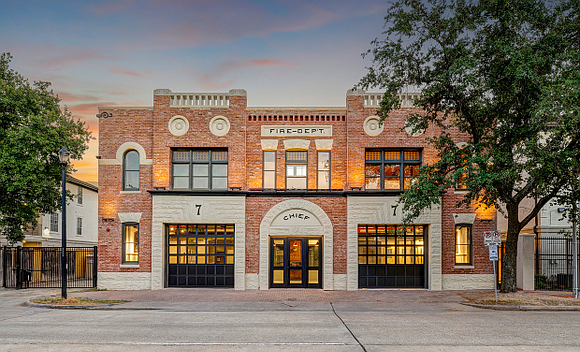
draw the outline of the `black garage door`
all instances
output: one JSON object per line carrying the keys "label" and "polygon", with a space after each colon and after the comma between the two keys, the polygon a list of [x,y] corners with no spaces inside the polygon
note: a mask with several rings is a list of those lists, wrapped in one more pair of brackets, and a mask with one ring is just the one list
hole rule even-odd
{"label": "black garage door", "polygon": [[359,288],[424,288],[426,282],[425,259],[425,245],[424,226],[408,226],[404,227],[395,225],[358,225],[359,273]]}
{"label": "black garage door", "polygon": [[167,225],[168,271],[168,279],[167,286],[172,287],[234,287],[234,239],[235,229],[233,225],[184,224],[173,224]]}

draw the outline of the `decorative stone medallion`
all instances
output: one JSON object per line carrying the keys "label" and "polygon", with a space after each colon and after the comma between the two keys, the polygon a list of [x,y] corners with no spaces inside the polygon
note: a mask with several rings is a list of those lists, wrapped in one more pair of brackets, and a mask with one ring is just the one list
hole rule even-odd
{"label": "decorative stone medallion", "polygon": [[365,133],[366,133],[370,136],[377,136],[381,134],[383,132],[384,128],[384,123],[380,125],[380,118],[377,116],[372,115],[366,118],[363,125]]}
{"label": "decorative stone medallion", "polygon": [[230,128],[230,123],[228,119],[224,116],[219,115],[212,118],[209,125],[211,133],[217,136],[223,136],[227,134],[229,132]]}
{"label": "decorative stone medallion", "polygon": [[169,120],[168,126],[170,133],[174,135],[175,136],[179,136],[183,135],[188,131],[189,127],[189,123],[185,117],[184,116],[176,115]]}

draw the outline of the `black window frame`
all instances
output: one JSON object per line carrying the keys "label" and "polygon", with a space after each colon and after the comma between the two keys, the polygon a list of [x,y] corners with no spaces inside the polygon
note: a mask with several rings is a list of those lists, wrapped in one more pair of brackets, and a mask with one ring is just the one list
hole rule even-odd
{"label": "black window frame", "polygon": [[[305,179],[305,188],[290,188],[293,189],[300,190],[304,190],[308,189],[308,151],[300,149],[301,150],[286,150],[285,157],[285,188],[288,189],[288,174],[288,165],[306,165],[306,175],[303,177],[291,177],[296,178]],[[306,156],[306,160],[294,159],[290,159],[289,156],[293,153],[300,153]]]}
{"label": "black window frame", "polygon": [[[209,191],[213,192],[218,191],[227,191],[229,184],[229,153],[228,148],[171,148],[171,189],[179,191]],[[188,188],[175,188],[175,165],[188,165]],[[194,179],[197,177],[193,175],[194,165],[207,165],[207,188],[194,188]],[[213,165],[226,165],[226,176],[213,176]],[[226,187],[214,189],[213,182],[217,178],[226,179]],[[193,160],[193,152],[207,152],[207,160]],[[175,160],[175,152],[185,152],[189,152],[187,161]],[[226,160],[213,160],[213,153],[220,153],[225,151],[226,155]]]}
{"label": "black window frame", "polygon": [[[139,223],[129,222],[122,224],[122,264],[139,264],[139,259]],[[137,261],[132,261],[126,260],[127,252],[127,248],[126,244],[128,243],[126,238],[127,232],[127,227],[136,226],[137,228],[136,236],[136,240],[134,241],[137,252],[132,254],[137,256]]]}
{"label": "black window frame", "polygon": [[[473,233],[471,224],[455,224],[455,253],[454,258],[455,256],[454,262],[456,266],[473,266]],[[459,246],[467,246],[468,250],[467,249],[467,254],[469,259],[467,263],[461,263],[457,262],[459,250]],[[459,240],[457,231],[462,228],[468,228],[468,234],[467,238],[469,243],[459,243],[458,238]]]}
{"label": "black window frame", "polygon": [[[317,151],[317,175],[316,173],[317,179],[317,189],[331,190],[331,184],[332,180],[331,176],[332,156],[331,151]],[[328,183],[328,187],[324,187],[324,188],[320,187],[320,172],[321,172],[319,160],[320,160],[320,154],[322,153],[327,153],[328,155],[328,166],[326,170],[321,170],[323,171],[327,171]]]}
{"label": "black window frame", "polygon": [[[125,152],[123,156],[123,181],[122,179],[123,185],[123,191],[139,191],[140,189],[140,166],[141,162],[139,153],[138,151],[134,149],[130,149]],[[134,153],[137,155],[138,161],[138,165],[137,169],[127,169],[128,160],[127,162],[127,160],[130,153]],[[127,184],[127,174],[130,172],[136,172],[137,174],[137,178],[138,182],[137,187],[128,187]]]}
{"label": "black window frame", "polygon": [[[414,174],[410,177],[405,177],[405,166],[418,166],[419,168],[422,166],[423,150],[419,148],[367,148],[365,151],[365,164],[364,168],[365,176],[365,190],[370,191],[402,191],[406,190],[405,185],[405,179],[413,178]],[[385,188],[385,167],[390,165],[395,165],[399,167],[399,188]],[[380,177],[369,177],[367,173],[367,167],[368,165],[380,166]],[[380,186],[379,188],[367,188],[367,178],[379,178]],[[418,159],[405,159],[405,152],[418,152],[419,156]],[[367,159],[367,152],[380,152],[380,159]],[[397,159],[387,159],[386,153],[396,153],[397,151],[400,157]]]}
{"label": "black window frame", "polygon": [[[265,150],[267,151],[263,151],[262,168],[263,169],[262,176],[262,189],[276,189],[277,175],[277,151],[269,150]],[[266,153],[272,153],[274,156],[274,168],[272,169],[266,169],[266,164],[265,160],[266,156]],[[265,187],[265,178],[266,172],[273,172],[274,182],[274,187]]]}

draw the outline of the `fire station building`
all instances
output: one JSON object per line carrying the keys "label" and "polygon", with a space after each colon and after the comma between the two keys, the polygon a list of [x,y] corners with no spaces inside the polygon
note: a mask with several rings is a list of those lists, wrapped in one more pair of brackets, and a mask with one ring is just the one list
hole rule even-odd
{"label": "fire station building", "polygon": [[[459,186],[442,194],[441,205],[424,212],[412,225],[402,226],[402,213],[396,197],[408,187],[421,166],[436,161],[437,153],[426,140],[442,132],[434,126],[417,135],[405,127],[407,116],[417,109],[411,105],[416,94],[401,94],[402,106],[381,125],[376,114],[382,95],[360,91],[347,91],[345,108],[255,108],[247,106],[246,91],[237,89],[224,93],[175,93],[166,89],[154,90],[153,107],[99,107],[99,231],[98,282],[101,289],[162,289],[168,287],[228,287],[240,290],[280,288],[315,288],[327,290],[356,290],[366,288],[476,289],[493,287],[493,269],[483,242],[483,231],[496,229],[496,212],[475,207],[455,207],[464,192]],[[465,136],[454,133],[458,143],[465,141]]]}

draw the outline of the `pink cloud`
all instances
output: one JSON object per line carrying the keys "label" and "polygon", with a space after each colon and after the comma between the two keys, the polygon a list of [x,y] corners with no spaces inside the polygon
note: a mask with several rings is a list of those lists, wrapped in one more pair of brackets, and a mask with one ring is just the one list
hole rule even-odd
{"label": "pink cloud", "polygon": [[118,68],[111,68],[107,70],[107,72],[115,74],[119,74],[126,75],[134,77],[141,78],[145,77],[145,74],[149,74],[153,72],[152,70],[144,70],[143,73],[126,69]]}
{"label": "pink cloud", "polygon": [[232,71],[238,70],[246,68],[272,66],[294,66],[291,62],[282,60],[262,59],[241,59],[243,60],[227,61],[221,64],[209,73],[201,76],[198,81],[202,89],[209,90],[218,90],[230,87],[236,82],[232,80],[221,82],[220,81],[223,77],[228,75]]}
{"label": "pink cloud", "polygon": [[97,97],[93,96],[85,95],[78,95],[65,92],[60,92],[56,93],[63,103],[73,102],[82,101],[92,101],[97,100]]}

